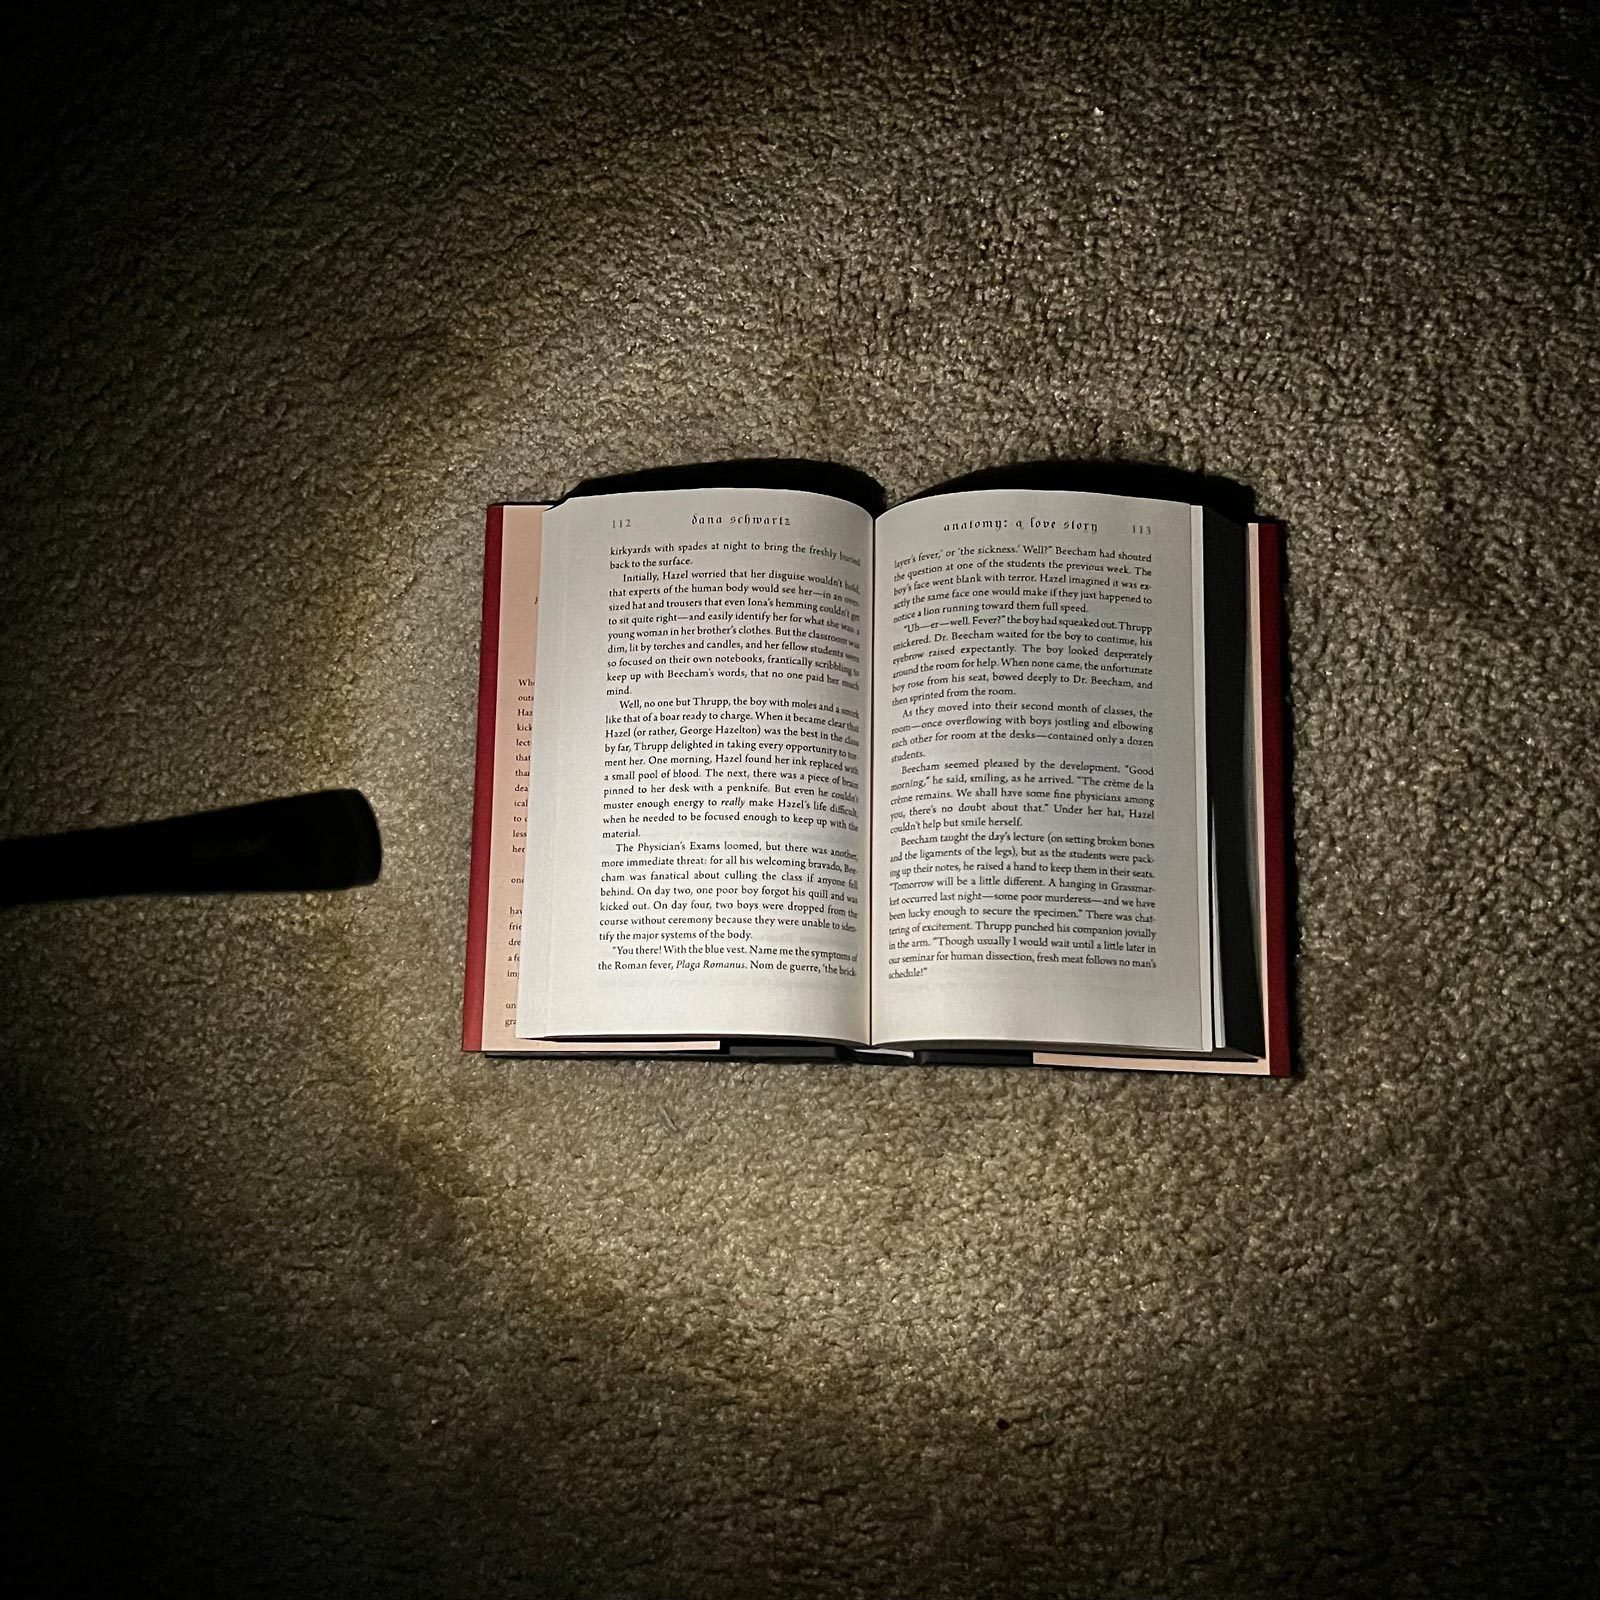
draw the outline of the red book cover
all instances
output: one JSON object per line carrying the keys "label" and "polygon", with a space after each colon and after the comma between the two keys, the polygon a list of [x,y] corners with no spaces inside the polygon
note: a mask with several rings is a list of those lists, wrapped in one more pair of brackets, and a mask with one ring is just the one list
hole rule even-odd
{"label": "red book cover", "polygon": [[1267,1056],[1272,1076],[1285,1077],[1291,1075],[1291,935],[1288,902],[1288,814],[1283,667],[1284,531],[1280,524],[1262,523],[1259,532],[1259,567],[1260,737],[1262,780],[1262,827],[1264,836],[1263,889],[1265,928]]}
{"label": "red book cover", "polygon": [[491,851],[499,665],[503,508],[495,506],[488,509],[486,535],[476,739],[476,755],[463,1020],[463,1050],[476,1051],[483,1049],[483,1019],[488,952],[491,879]]}

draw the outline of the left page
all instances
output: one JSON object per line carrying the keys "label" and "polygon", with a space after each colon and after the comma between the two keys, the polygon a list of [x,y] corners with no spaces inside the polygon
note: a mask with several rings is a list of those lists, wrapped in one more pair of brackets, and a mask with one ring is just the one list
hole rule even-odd
{"label": "left page", "polygon": [[831,497],[796,491],[712,488],[574,498],[544,515],[518,1028],[521,1037],[757,1034],[862,1042],[867,1030],[869,713],[872,519],[864,509]]}

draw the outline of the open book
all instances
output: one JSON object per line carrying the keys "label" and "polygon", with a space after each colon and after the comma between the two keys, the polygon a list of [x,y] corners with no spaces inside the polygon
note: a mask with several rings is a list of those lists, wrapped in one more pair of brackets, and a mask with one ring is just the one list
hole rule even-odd
{"label": "open book", "polygon": [[695,488],[576,496],[554,507],[496,506],[489,515],[465,1047],[503,1052],[832,1054],[1288,1073],[1279,660],[1279,530],[1175,501],[1009,487],[930,495],[874,515],[848,498],[785,488]]}

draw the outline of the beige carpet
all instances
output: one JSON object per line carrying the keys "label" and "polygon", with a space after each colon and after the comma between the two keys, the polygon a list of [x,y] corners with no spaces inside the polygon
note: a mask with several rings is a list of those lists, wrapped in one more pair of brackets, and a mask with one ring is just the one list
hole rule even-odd
{"label": "beige carpet", "polygon": [[[48,35],[7,43],[0,694],[6,832],[108,823],[338,784],[371,796],[389,846],[382,883],[346,898],[90,904],[1,918],[11,1435],[25,1484],[11,1558],[31,1594],[90,1577],[100,1592],[253,1595],[1544,1595],[1593,1593],[1597,1568],[1596,1141],[1600,1011],[1600,496],[1596,475],[1597,33],[1581,7],[855,5],[217,9],[200,25],[51,6]],[[1137,457],[1242,480],[1289,522],[1302,1077],[1291,1086],[1003,1072],[491,1063],[458,1054],[482,507],[615,471],[748,454],[845,460],[900,494],[978,466],[1044,456]]]}

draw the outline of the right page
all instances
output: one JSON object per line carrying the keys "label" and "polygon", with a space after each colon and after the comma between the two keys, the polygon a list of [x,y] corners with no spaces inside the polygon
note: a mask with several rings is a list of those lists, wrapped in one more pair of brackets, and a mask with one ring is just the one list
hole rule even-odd
{"label": "right page", "polygon": [[877,519],[874,633],[872,1035],[875,1043],[1064,1043],[1157,1050],[1209,1051],[1215,1043],[1205,740],[1202,521],[1197,508],[1165,501],[1029,490],[988,490],[929,497],[899,506]]}

